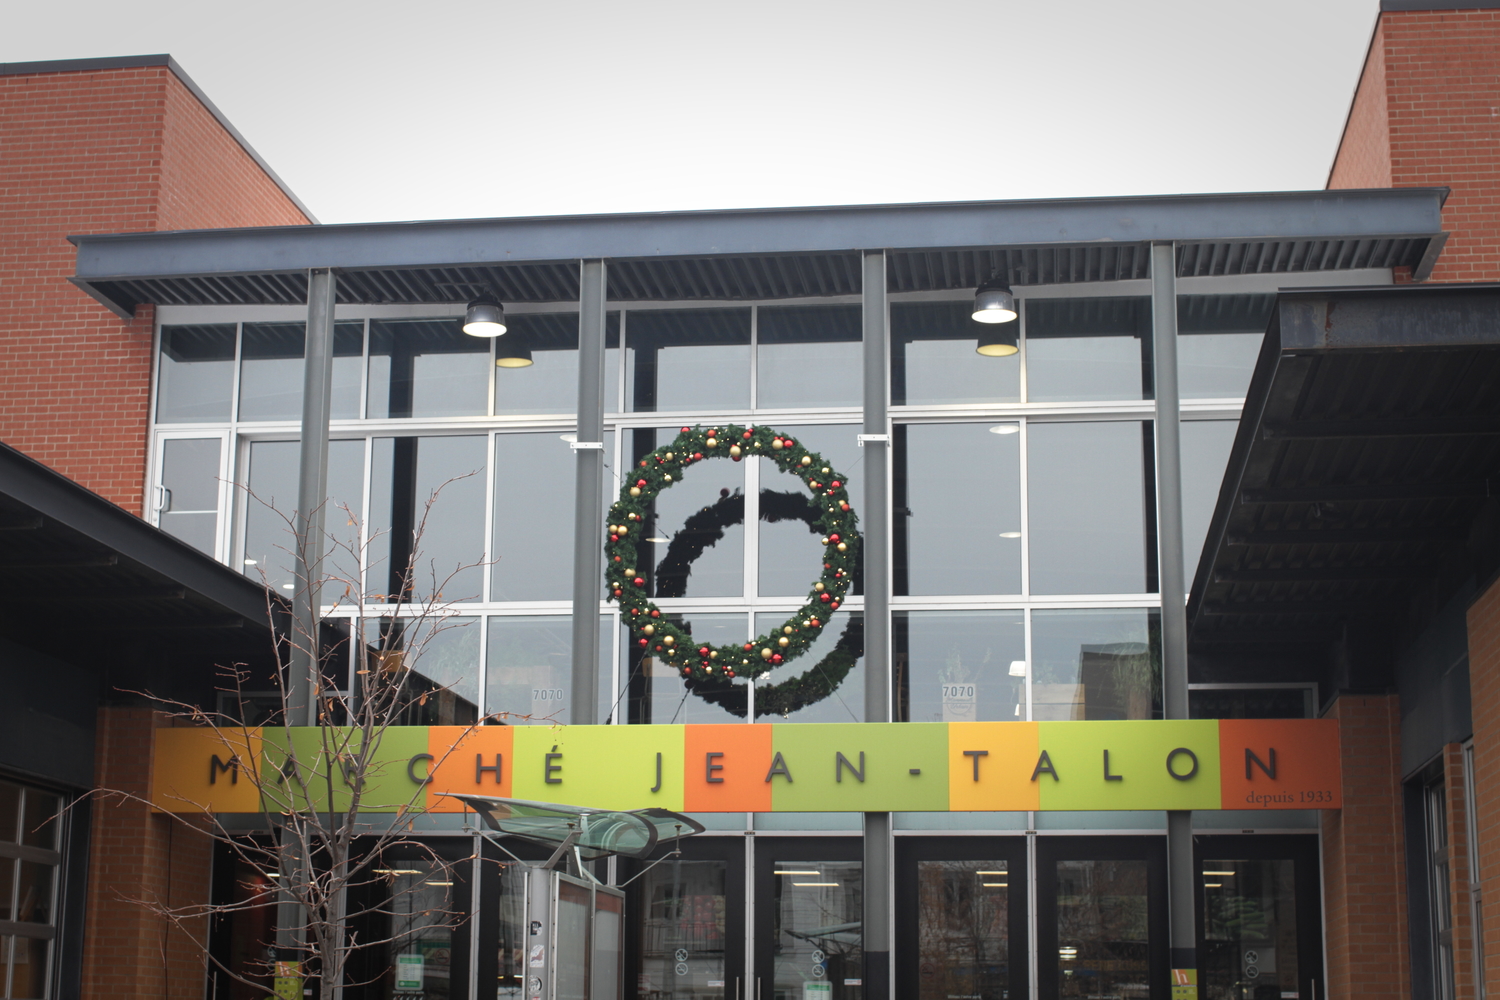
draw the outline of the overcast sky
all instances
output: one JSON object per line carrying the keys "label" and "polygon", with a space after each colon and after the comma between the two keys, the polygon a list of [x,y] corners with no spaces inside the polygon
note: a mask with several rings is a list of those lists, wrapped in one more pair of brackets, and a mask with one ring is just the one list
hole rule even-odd
{"label": "overcast sky", "polygon": [[338,222],[773,206],[1322,188],[1374,25],[1378,0],[862,0],[767,0],[738,4],[680,0],[533,2],[334,0],[72,0],[8,4],[0,40],[0,62],[169,52],[322,221]]}

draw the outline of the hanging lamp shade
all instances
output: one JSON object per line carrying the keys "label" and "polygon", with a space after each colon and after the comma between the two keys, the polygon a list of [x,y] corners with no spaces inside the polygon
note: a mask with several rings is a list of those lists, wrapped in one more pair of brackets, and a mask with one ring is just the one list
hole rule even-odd
{"label": "hanging lamp shade", "polygon": [[1000,324],[1012,322],[1018,318],[1015,300],[1011,289],[1005,281],[997,277],[993,277],[976,288],[974,310],[971,317],[976,321],[987,324]]}
{"label": "hanging lamp shade", "polygon": [[467,334],[478,337],[497,337],[506,333],[507,329],[503,306],[495,297],[485,294],[468,303],[462,330]]}
{"label": "hanging lamp shade", "polygon": [[987,326],[979,334],[976,349],[977,353],[985,356],[998,357],[1012,355],[1018,352],[1017,335],[1018,324],[1009,323],[1000,325]]}
{"label": "hanging lamp shade", "polygon": [[503,368],[523,368],[533,365],[533,360],[531,350],[524,336],[518,333],[498,341],[496,347],[496,366]]}

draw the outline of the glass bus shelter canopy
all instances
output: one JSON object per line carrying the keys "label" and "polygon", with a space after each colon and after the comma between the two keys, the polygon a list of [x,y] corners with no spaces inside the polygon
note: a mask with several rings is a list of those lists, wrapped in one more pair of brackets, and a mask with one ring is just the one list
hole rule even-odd
{"label": "glass bus shelter canopy", "polygon": [[498,832],[552,848],[559,847],[573,832],[579,834],[573,844],[586,861],[620,854],[636,858],[645,858],[661,843],[701,833],[706,827],[686,816],[656,807],[627,812],[485,796],[452,794],[459,800],[479,814],[490,828]]}

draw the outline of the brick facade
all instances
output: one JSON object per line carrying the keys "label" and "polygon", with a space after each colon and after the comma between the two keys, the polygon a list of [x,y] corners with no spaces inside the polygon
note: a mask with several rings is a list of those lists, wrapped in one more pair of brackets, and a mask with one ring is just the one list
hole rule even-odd
{"label": "brick facade", "polygon": [[1410,971],[1399,750],[1399,699],[1393,695],[1346,695],[1336,700],[1328,715],[1340,720],[1344,809],[1322,813],[1325,902],[1325,932],[1328,1000],[1373,1000],[1409,997]]}
{"label": "brick facade", "polygon": [[1443,227],[1453,233],[1429,281],[1500,281],[1500,123],[1500,9],[1387,12],[1382,12],[1328,183],[1328,188],[1446,186],[1452,189],[1443,211]]}
{"label": "brick facade", "polygon": [[[1500,965],[1492,957],[1500,953],[1500,851],[1495,850],[1500,841],[1500,734],[1493,725],[1476,724],[1473,737],[1476,814],[1475,820],[1482,907],[1483,953],[1486,957],[1486,994],[1494,996],[1500,989]],[[1492,720],[1500,717],[1500,583],[1491,586],[1468,610],[1468,629],[1472,715],[1475,720]]]}
{"label": "brick facade", "polygon": [[1443,776],[1447,809],[1447,839],[1449,847],[1449,884],[1454,972],[1455,1000],[1477,1000],[1479,993],[1477,988],[1469,865],[1470,861],[1467,793],[1465,778],[1463,745],[1455,743],[1446,745],[1443,752]]}
{"label": "brick facade", "polygon": [[152,316],[148,309],[126,323],[67,282],[75,261],[69,234],[307,223],[308,219],[168,66],[0,75],[0,438],[138,515],[141,511],[147,439]]}
{"label": "brick facade", "polygon": [[[194,919],[180,929],[148,906],[182,907],[208,901],[211,887],[212,839],[189,826],[130,798],[103,796],[95,804],[91,834],[82,989],[83,998],[150,997],[195,999],[203,996],[204,958],[199,942],[206,937],[207,919]],[[168,723],[164,715],[145,708],[104,708],[99,711],[95,774],[99,788],[147,797],[153,758],[153,730]]]}

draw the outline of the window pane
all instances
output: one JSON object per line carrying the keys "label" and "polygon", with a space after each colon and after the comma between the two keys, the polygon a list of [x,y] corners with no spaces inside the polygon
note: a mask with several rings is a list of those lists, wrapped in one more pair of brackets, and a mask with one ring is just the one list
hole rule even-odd
{"label": "window pane", "polygon": [[[485,713],[505,725],[563,725],[571,723],[571,619],[566,615],[545,616],[496,616],[489,619]],[[614,700],[611,695],[613,616],[601,616],[598,722],[603,723],[609,720]]]}
{"label": "window pane", "polygon": [[835,305],[831,306],[767,306],[759,308],[757,324],[757,407],[761,409],[809,407],[858,406],[862,399],[862,319],[859,305]]}
{"label": "window pane", "polygon": [[[726,918],[729,900],[727,863],[720,861],[674,861],[645,870],[639,882],[642,918],[632,922],[642,984],[637,995],[677,995],[702,1000],[732,996],[724,987],[727,949],[743,946],[741,941],[727,941]],[[686,957],[678,957],[678,949],[686,950]]]}
{"label": "window pane", "polygon": [[1259,295],[1185,296],[1178,297],[1178,349],[1179,391],[1182,398],[1243,398],[1276,300],[1273,294]]}
{"label": "window pane", "polygon": [[1074,860],[1057,862],[1057,923],[1059,996],[1063,998],[1144,997],[1150,994],[1148,941],[1149,931],[1146,862],[1131,860]]}
{"label": "window pane", "polygon": [[[514,341],[524,345],[531,351],[532,365],[518,368],[496,366],[496,414],[575,413],[578,393],[578,312],[511,314],[507,316],[508,331],[500,342],[501,346],[512,346]],[[605,412],[619,412],[619,313],[611,312],[606,318]]]}
{"label": "window pane", "polygon": [[1204,948],[1200,972],[1204,1000],[1241,1000],[1243,996],[1282,995],[1299,991],[1295,880],[1295,862],[1280,860],[1204,860],[1200,866],[1204,906]]}
{"label": "window pane", "polygon": [[[637,549],[643,566],[635,568],[647,577],[647,588],[654,597],[738,597],[744,592],[744,465],[720,460],[697,464],[674,485],[656,495],[647,508],[643,542]],[[646,429],[633,431],[632,467],[655,449],[657,440],[670,441],[675,437],[675,431]]]}
{"label": "window pane", "polygon": [[[243,573],[277,591],[292,593],[296,584],[295,557],[297,539],[291,526],[297,502],[300,443],[296,441],[255,441],[249,446],[248,491],[240,500],[246,505]],[[347,588],[359,589],[359,520],[363,515],[365,444],[364,440],[336,440],[329,443],[328,476],[329,500],[324,504],[325,556],[325,600],[331,603]]]}
{"label": "window pane", "polygon": [[16,921],[49,924],[52,918],[52,902],[54,866],[37,862],[20,861],[16,896],[17,902]]}
{"label": "window pane", "polygon": [[19,862],[13,859],[0,857],[0,920],[15,920],[13,908],[16,868]]}
{"label": "window pane", "polygon": [[[301,417],[305,346],[305,323],[246,323],[243,330],[239,407],[241,420],[297,420]],[[331,402],[331,416],[335,419],[358,419],[363,347],[363,322],[340,322],[335,325]]]}
{"label": "window pane", "polygon": [[1148,535],[1148,483],[1155,479],[1145,475],[1145,443],[1150,425],[1132,421],[1088,423],[1031,423],[1028,428],[1030,555],[1031,592],[1035,594],[1122,594],[1147,592],[1149,562],[1154,559],[1154,537]]}
{"label": "window pane", "polygon": [[1180,425],[1182,476],[1182,507],[1184,567],[1187,586],[1191,588],[1206,540],[1209,525],[1221,488],[1230,451],[1238,426],[1236,421],[1184,421]]}
{"label": "window pane", "polygon": [[[781,722],[864,722],[863,614],[834,612],[808,650],[794,660],[775,667],[758,682],[755,703],[756,717]],[[785,613],[759,613],[755,615],[754,634],[762,635],[783,625],[789,619]]]}
{"label": "window pane", "polygon": [[410,623],[402,642],[410,657],[405,664],[413,670],[412,691],[416,693],[432,688],[437,692],[428,697],[427,715],[431,717],[430,725],[472,724],[477,716],[480,655],[480,619],[473,617],[432,617]]}
{"label": "window pane", "polygon": [[[783,477],[772,460],[762,457],[759,461],[760,476],[758,582],[760,595],[801,597],[807,594],[821,571],[823,545],[815,528],[817,515],[813,499],[805,486],[790,476]],[[858,425],[777,425],[775,429],[820,455],[831,470],[850,478],[862,469],[863,451],[857,445]],[[851,593],[861,594],[861,574],[856,570]],[[857,486],[855,496],[863,495]]]}
{"label": "window pane", "polygon": [[[776,868],[798,874],[776,875],[772,902],[774,983],[772,996],[778,1000],[799,1000],[816,994],[803,990],[806,982],[826,982],[833,986],[827,996],[841,1000],[858,1000],[865,995],[862,986],[847,986],[846,980],[863,980],[862,925],[863,907],[861,862],[802,862],[773,863]],[[809,871],[818,873],[814,875],[800,874]]]}
{"label": "window pane", "polygon": [[[694,692],[686,688],[676,668],[660,657],[647,655],[648,649],[629,637],[627,627],[622,624],[621,629],[627,633],[629,667],[624,683],[630,703],[629,721],[633,724],[729,723],[744,721],[747,710],[745,689],[741,683],[724,690]],[[747,616],[743,613],[695,614],[687,615],[667,614],[663,617],[691,631],[694,641],[710,645],[741,644],[751,638]]]}
{"label": "window pane", "polygon": [[210,555],[216,551],[221,439],[216,437],[200,439],[171,439],[163,442],[161,481],[163,488],[159,521],[161,529]]}
{"label": "window pane", "polygon": [[1151,338],[1150,299],[1142,298],[1083,298],[1027,301],[1025,305],[1027,393],[1028,401],[1123,400],[1151,398]]}
{"label": "window pane", "polygon": [[59,798],[54,794],[34,789],[28,789],[25,798],[25,815],[21,842],[28,846],[52,850],[56,849],[57,814],[60,808]]}
{"label": "window pane", "polygon": [[235,347],[235,325],[170,325],[162,327],[156,420],[161,423],[215,421],[227,421],[230,417]]}
{"label": "window pane", "polygon": [[[530,434],[499,434],[496,438],[494,529],[493,533],[492,600],[499,601],[569,600],[572,595],[572,566],[574,521],[573,500],[576,460],[563,435],[549,432]],[[613,432],[605,433],[605,464],[613,465]],[[558,484],[560,491],[539,491],[536,483]],[[605,507],[613,500],[613,491],[606,475]]]}
{"label": "window pane", "polygon": [[1016,594],[1021,593],[1020,427],[1016,422],[898,425],[895,429],[893,496],[894,528],[894,593],[911,595]]}
{"label": "window pane", "polygon": [[749,308],[654,311],[630,311],[627,318],[626,388],[633,412],[660,412],[690,410],[741,410],[749,408],[750,316]]}
{"label": "window pane", "polygon": [[1018,357],[989,357],[977,354],[977,342],[983,326],[972,320],[972,300],[949,302],[921,303],[890,303],[891,351],[891,403],[895,405],[1020,402],[1020,366]]}
{"label": "window pane", "polygon": [[476,338],[463,333],[457,318],[420,320],[371,320],[369,371],[368,416],[373,419],[388,418],[482,415],[487,413],[491,344],[488,338]]}
{"label": "window pane", "polygon": [[403,577],[410,567],[412,599],[425,600],[438,593],[444,602],[479,600],[483,573],[486,457],[487,439],[482,436],[378,438],[373,442],[368,588],[376,594],[400,595]]}
{"label": "window pane", "polygon": [[20,822],[21,798],[21,788],[5,782],[0,782],[0,841],[13,843],[17,841]]}
{"label": "window pane", "polygon": [[1023,611],[914,611],[894,613],[892,634],[894,659],[895,717],[897,721],[925,722],[1011,721],[1025,720],[1025,631]]}
{"label": "window pane", "polygon": [[[957,997],[998,1000],[1007,997],[1010,983],[1008,919],[1009,871],[1006,861],[917,861],[918,952],[916,958],[920,972],[918,1000],[952,1000]],[[1018,892],[1025,892],[1023,884],[1017,883]]]}
{"label": "window pane", "polygon": [[1161,683],[1159,613],[1150,609],[1033,610],[1032,614],[1033,719],[1044,721],[1151,719],[1160,717]]}

